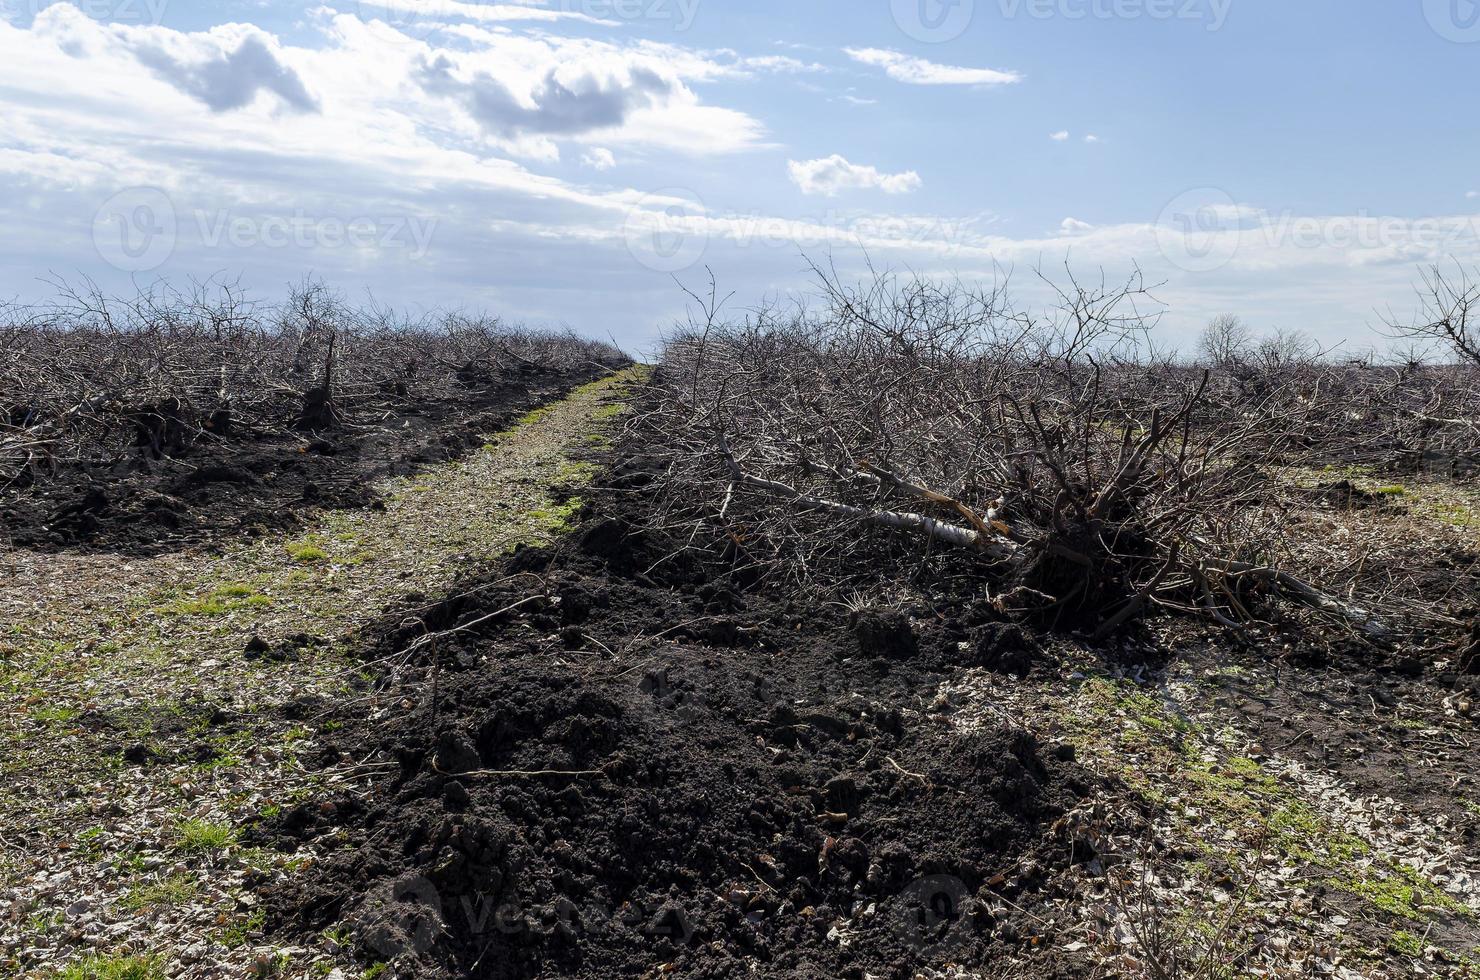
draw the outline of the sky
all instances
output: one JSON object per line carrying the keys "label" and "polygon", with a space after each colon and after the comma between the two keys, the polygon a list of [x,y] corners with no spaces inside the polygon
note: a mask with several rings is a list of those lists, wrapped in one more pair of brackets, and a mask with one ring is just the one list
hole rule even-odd
{"label": "sky", "polygon": [[89,278],[116,294],[153,281],[227,278],[268,300],[310,275],[346,294],[413,312],[455,307],[614,339],[645,351],[714,277],[736,315],[760,303],[807,293],[811,263],[832,264],[846,281],[874,269],[1008,285],[1023,307],[1048,302],[1049,282],[1143,279],[1157,301],[1161,342],[1187,349],[1208,317],[1235,312],[1259,330],[1296,329],[1352,353],[1383,344],[1381,319],[1412,315],[1420,269],[1480,265],[1480,4],[1466,0],[698,0],[331,0],[325,5],[252,0],[0,0],[0,298],[32,303],[53,294],[49,280]]}

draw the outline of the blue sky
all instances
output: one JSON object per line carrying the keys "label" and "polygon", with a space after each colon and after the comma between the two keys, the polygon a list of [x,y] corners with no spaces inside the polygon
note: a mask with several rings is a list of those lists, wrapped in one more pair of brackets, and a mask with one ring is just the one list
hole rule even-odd
{"label": "blue sky", "polygon": [[698,287],[709,267],[739,307],[806,289],[805,256],[833,261],[846,276],[874,265],[970,280],[1010,276],[1025,306],[1046,298],[1033,270],[1120,279],[1139,267],[1165,307],[1160,336],[1184,346],[1211,314],[1235,311],[1260,328],[1298,328],[1353,350],[1380,344],[1378,310],[1408,311],[1420,266],[1480,260],[1480,7],[1467,0],[1362,3],[1313,0],[576,0],[488,3],[471,0],[332,0],[324,6],[235,0],[0,0],[0,199],[5,297],[41,299],[47,276],[91,276],[110,291],[153,280],[228,275],[265,299],[310,273],[347,293],[412,308],[469,306],[536,323],[565,324],[641,347],[684,312],[681,284]]}

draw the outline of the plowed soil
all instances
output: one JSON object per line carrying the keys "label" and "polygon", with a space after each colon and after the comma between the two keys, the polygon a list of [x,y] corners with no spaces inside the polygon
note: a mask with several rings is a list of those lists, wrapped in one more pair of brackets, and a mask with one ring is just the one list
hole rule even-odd
{"label": "plowed soil", "polygon": [[1051,900],[1053,870],[1094,855],[1074,848],[1057,821],[1091,790],[1068,745],[1043,744],[1009,722],[964,733],[927,711],[945,662],[959,660],[962,642],[994,661],[1031,662],[1028,641],[1014,628],[984,623],[971,638],[900,610],[805,606],[771,590],[744,590],[723,570],[674,556],[679,544],[642,531],[647,483],[639,446],[589,505],[581,529],[557,547],[519,551],[497,573],[454,590],[455,598],[387,616],[363,653],[418,676],[390,716],[369,719],[346,713],[319,765],[357,778],[354,791],[292,808],[257,833],[282,848],[337,839],[330,857],[269,892],[269,931],[310,941],[327,931],[345,937],[362,963],[390,961],[399,977],[722,977],[908,977],[950,964],[1030,963],[1032,976],[1083,975],[1087,966],[1043,936],[1034,905]]}
{"label": "plowed soil", "polygon": [[600,368],[568,373],[526,365],[523,370],[474,378],[447,397],[417,399],[413,396],[346,410],[344,424],[319,432],[237,429],[222,437],[206,432],[164,455],[140,447],[128,452],[112,467],[64,466],[30,485],[0,492],[0,542],[29,549],[103,551],[138,556],[163,554],[186,547],[218,546],[234,538],[297,529],[319,511],[375,506],[378,501],[371,487],[376,481],[456,458],[525,413],[607,372]]}

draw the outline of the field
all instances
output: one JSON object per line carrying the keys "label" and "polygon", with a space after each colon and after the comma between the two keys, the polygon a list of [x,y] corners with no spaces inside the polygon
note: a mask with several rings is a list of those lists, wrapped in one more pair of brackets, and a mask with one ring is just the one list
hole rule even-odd
{"label": "field", "polygon": [[1480,360],[1442,280],[1425,336],[1448,343],[1440,357],[1357,363],[1323,355],[1294,334],[1258,339],[1229,319],[1211,324],[1195,357],[1159,354],[1137,309],[1140,285],[1064,285],[1057,307],[1029,314],[1000,293],[887,276],[856,287],[823,273],[813,302],[730,315],[704,298],[649,366],[603,344],[461,316],[411,322],[305,287],[270,309],[230,291],[149,294],[127,304],[70,292],[46,309],[8,310],[0,334],[0,570],[0,740],[0,973],[35,978],[315,977],[1480,977],[1480,789],[1475,764],[1480,648]]}

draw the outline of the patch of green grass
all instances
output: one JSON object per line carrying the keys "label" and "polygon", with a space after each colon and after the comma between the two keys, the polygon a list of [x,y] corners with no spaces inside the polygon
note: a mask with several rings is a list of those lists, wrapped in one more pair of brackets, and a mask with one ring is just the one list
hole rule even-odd
{"label": "patch of green grass", "polygon": [[1407,494],[1407,488],[1401,485],[1393,484],[1395,485],[1388,485],[1380,486],[1375,489],[1376,494],[1388,496],[1401,496]]}
{"label": "patch of green grass", "polygon": [[561,463],[556,473],[556,483],[581,484],[591,483],[598,471],[598,467],[588,462],[567,461]]}
{"label": "patch of green grass", "polygon": [[245,945],[255,937],[261,935],[266,921],[266,908],[258,907],[249,914],[239,918],[223,931],[221,941],[229,949],[236,949]]}
{"label": "patch of green grass", "polygon": [[25,926],[26,932],[35,935],[43,935],[63,925],[65,921],[65,916],[61,911],[37,911],[27,917]]}
{"label": "patch of green grass", "polygon": [[362,980],[375,980],[388,970],[390,964],[383,962],[376,964],[365,970],[362,976]]}
{"label": "patch of green grass", "polygon": [[627,411],[627,406],[623,403],[617,402],[599,407],[592,413],[591,418],[596,421],[605,421],[613,419],[623,414]]}
{"label": "patch of green grass", "polygon": [[38,723],[50,725],[66,725],[75,720],[81,714],[80,710],[74,707],[57,705],[41,705],[30,708],[29,713],[32,719]]}
{"label": "patch of green grass", "polygon": [[241,756],[231,751],[219,751],[217,755],[212,758],[196,763],[195,768],[207,772],[212,772],[234,768],[242,764],[244,760]]}
{"label": "patch of green grass", "polygon": [[1452,526],[1464,528],[1480,526],[1480,518],[1470,507],[1460,504],[1451,504],[1445,503],[1434,505],[1431,510],[1432,515],[1437,519]]}
{"label": "patch of green grass", "polygon": [[122,907],[130,911],[141,911],[149,909],[168,908],[187,903],[195,896],[199,889],[198,882],[183,876],[175,875],[157,882],[144,883],[133,885],[121,901]]}
{"label": "patch of green grass", "polygon": [[272,600],[249,586],[241,584],[228,584],[216,588],[204,597],[178,599],[158,608],[159,613],[169,616],[221,616],[237,610],[266,607],[272,605]]}
{"label": "patch of green grass", "polygon": [[538,408],[520,417],[514,424],[515,428],[539,423],[547,418],[552,414],[550,409],[546,408]]}
{"label": "patch of green grass", "polygon": [[[1109,749],[1111,759],[1127,751],[1149,755],[1151,760],[1121,774],[1152,803],[1178,797],[1177,813],[1198,813],[1187,829],[1198,839],[1196,828],[1202,820],[1220,827],[1244,827],[1291,862],[1308,867],[1328,886],[1362,898],[1376,910],[1405,921],[1426,922],[1435,908],[1463,916],[1467,909],[1419,873],[1397,863],[1375,860],[1369,843],[1335,825],[1254,759],[1238,755],[1216,757],[1209,752],[1209,739],[1217,736],[1186,723],[1167,705],[1131,685],[1093,677],[1080,687],[1081,699],[1067,720],[1084,750]],[[1143,770],[1173,775],[1151,779],[1139,775]],[[1236,853],[1222,856],[1238,864]]]}
{"label": "patch of green grass", "polygon": [[563,533],[571,529],[574,519],[584,505],[584,501],[577,497],[558,505],[529,512],[529,515],[541,529],[554,533]]}
{"label": "patch of green grass", "polygon": [[167,980],[167,976],[158,957],[152,956],[104,955],[93,954],[55,973],[56,980]]}
{"label": "patch of green grass", "polygon": [[354,933],[349,927],[343,924],[338,924],[322,930],[321,937],[330,952],[335,953],[352,948]]}
{"label": "patch of green grass", "polygon": [[177,826],[177,848],[188,853],[204,854],[214,852],[228,847],[235,842],[236,834],[230,825],[203,820],[185,820]]}
{"label": "patch of green grass", "polygon": [[1388,946],[1393,952],[1406,956],[1415,958],[1422,957],[1424,950],[1424,942],[1422,938],[1410,932],[1403,930],[1398,930],[1393,933],[1389,940]]}
{"label": "patch of green grass", "polygon": [[1417,893],[1413,886],[1390,878],[1380,878],[1345,882],[1345,889],[1364,898],[1375,907],[1396,916],[1415,921],[1422,921],[1424,917],[1415,906]]}
{"label": "patch of green grass", "polygon": [[298,542],[289,542],[284,545],[285,550],[293,561],[302,564],[308,564],[320,562],[326,560],[329,556],[325,550],[313,541],[302,541]]}
{"label": "patch of green grass", "polygon": [[78,851],[88,860],[95,861],[102,856],[102,840],[106,832],[100,827],[92,827],[77,834],[74,839],[77,844]]}

